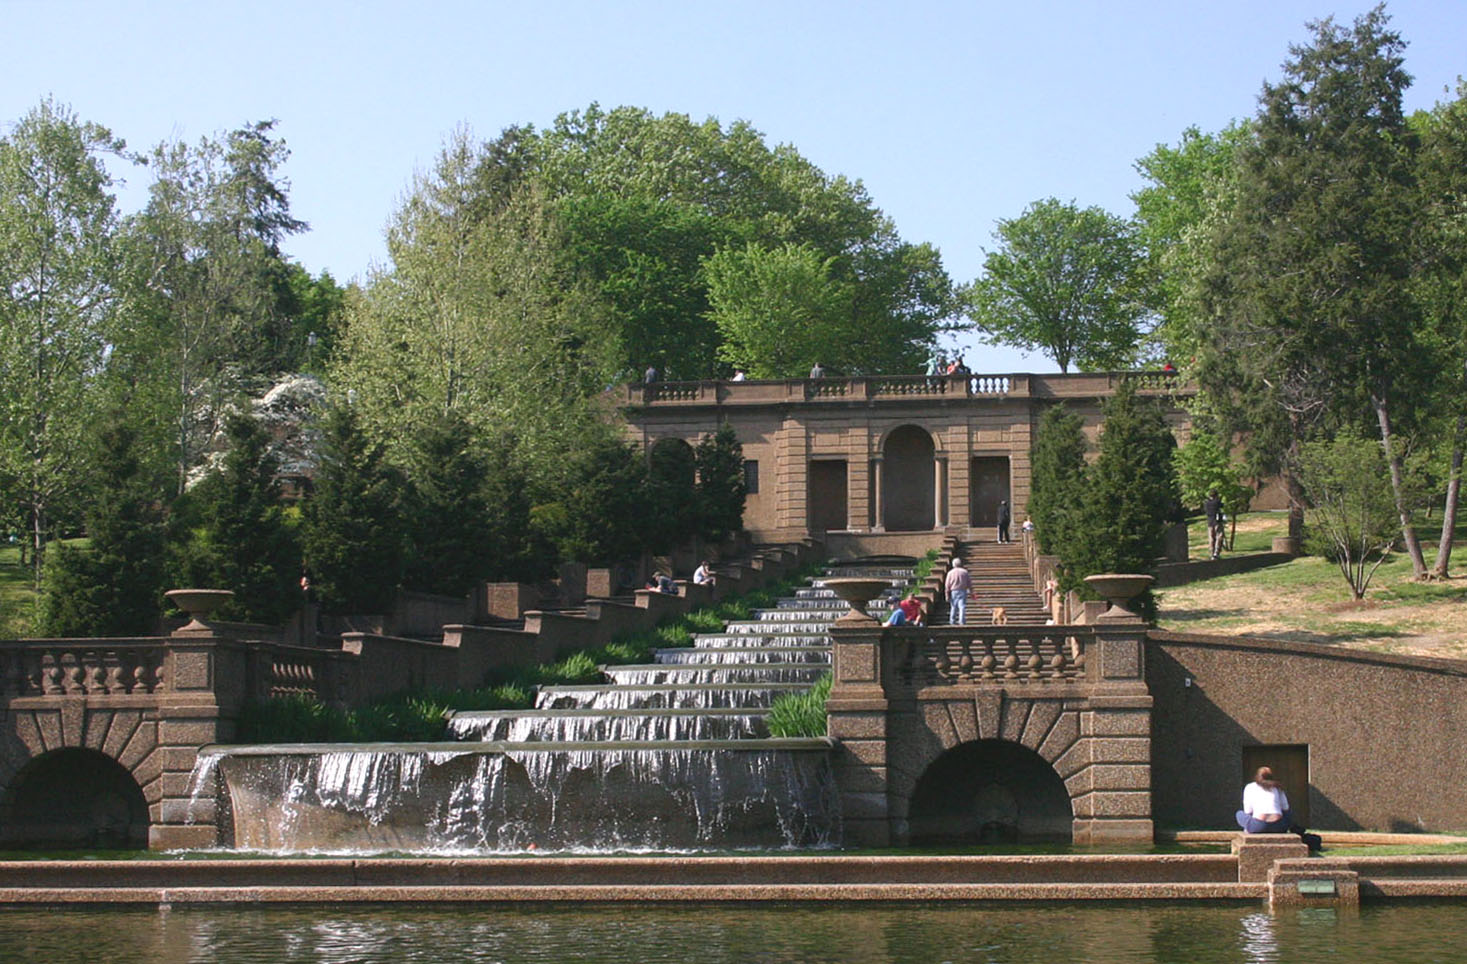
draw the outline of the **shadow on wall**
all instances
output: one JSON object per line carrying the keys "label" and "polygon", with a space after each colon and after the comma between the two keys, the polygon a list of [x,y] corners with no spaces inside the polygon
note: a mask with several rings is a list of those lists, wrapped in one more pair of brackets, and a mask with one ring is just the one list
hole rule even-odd
{"label": "shadow on wall", "polygon": [[70,748],[51,751],[28,762],[15,776],[0,808],[0,844],[23,844],[28,848],[69,848],[130,849],[147,847],[149,819],[147,802],[132,775],[114,759],[91,749]]}
{"label": "shadow on wall", "polygon": [[939,756],[918,779],[909,810],[910,841],[914,845],[956,845],[1040,841],[1071,841],[1074,817],[1065,785],[1047,761],[1026,746],[999,740],[981,740],[958,745]]}
{"label": "shadow on wall", "polygon": [[[1147,681],[1154,700],[1151,742],[1153,818],[1158,825],[1236,830],[1234,814],[1241,804],[1242,789],[1252,776],[1245,777],[1244,749],[1266,743],[1215,703],[1201,685],[1188,685],[1189,673],[1175,657],[1158,647],[1147,648]],[[1305,803],[1310,825],[1337,830],[1357,830],[1363,827],[1311,783]],[[1301,802],[1290,799],[1297,811]]]}

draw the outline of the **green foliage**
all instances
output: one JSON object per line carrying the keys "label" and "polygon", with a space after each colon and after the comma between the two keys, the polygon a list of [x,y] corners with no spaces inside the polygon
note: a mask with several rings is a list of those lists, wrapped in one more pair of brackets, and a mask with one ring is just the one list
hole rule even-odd
{"label": "green foliage", "polygon": [[655,509],[647,495],[646,472],[640,455],[627,443],[607,434],[580,451],[570,453],[555,502],[537,506],[532,514],[533,523],[542,536],[557,548],[560,558],[581,560],[593,565],[609,565],[637,554],[645,544],[645,525]]}
{"label": "green foliage", "polygon": [[411,548],[403,578],[406,588],[450,595],[464,595],[478,581],[533,574],[529,499],[519,467],[509,455],[509,439],[478,440],[468,419],[456,412],[448,412],[424,424],[410,450],[406,530]]}
{"label": "green foliage", "polygon": [[647,456],[646,499],[650,512],[641,519],[646,547],[654,553],[669,552],[674,546],[688,541],[699,530],[700,510],[696,488],[696,462],[694,449],[679,439],[663,439],[653,444]]}
{"label": "green foliage", "polygon": [[151,480],[138,460],[135,431],[127,424],[124,413],[114,411],[107,416],[99,435],[95,472],[85,521],[90,544],[84,550],[62,543],[48,559],[40,631],[49,636],[117,636],[146,635],[155,631],[164,589],[164,522]]}
{"label": "green foliage", "polygon": [[915,565],[913,571],[912,585],[919,588],[930,574],[939,557],[939,551],[931,548]]}
{"label": "green foliage", "polygon": [[994,236],[1000,247],[986,254],[983,275],[966,294],[968,315],[990,342],[1045,352],[1066,372],[1072,363],[1084,370],[1125,368],[1134,362],[1149,309],[1145,303],[1144,254],[1131,225],[1097,207],[1082,209],[1051,197],[1031,204],[1018,218],[1000,220]]}
{"label": "green foliage", "polygon": [[[1195,423],[1189,442],[1173,454],[1182,505],[1191,508],[1200,507],[1210,492],[1216,491],[1221,500],[1225,514],[1232,522],[1234,530],[1239,516],[1247,509],[1255,491],[1243,482],[1244,471],[1242,466],[1232,462],[1229,454],[1215,434],[1200,427]],[[1230,538],[1228,548],[1235,549]]]}
{"label": "green foliage", "polygon": [[[1084,471],[1082,480],[1058,470],[1052,476],[1070,487],[1059,490],[1065,499],[1074,499],[1079,511],[1058,513],[1049,545],[1062,562],[1061,589],[1084,589],[1083,577],[1100,573],[1142,573],[1151,571],[1163,551],[1167,527],[1181,517],[1173,462],[1175,441],[1157,403],[1137,398],[1131,385],[1124,382],[1105,406],[1099,458]],[[1060,415],[1056,449],[1068,450],[1073,459],[1075,445],[1072,433],[1062,429],[1068,416]],[[1149,592],[1137,599],[1144,616],[1154,616],[1156,603]],[[1045,529],[1036,514],[1036,532],[1042,534]],[[1044,482],[1045,490],[1053,492],[1050,482]],[[1066,464],[1056,457],[1056,464],[1060,469]],[[1036,493],[1041,489],[1036,470]]]}
{"label": "green foliage", "polygon": [[173,577],[181,587],[230,589],[236,595],[222,611],[223,618],[279,624],[294,611],[299,601],[300,551],[279,500],[276,463],[263,428],[249,415],[234,413],[225,421],[229,448],[218,471],[203,478],[180,504],[176,522],[185,530],[171,539]]}
{"label": "green foliage", "polygon": [[734,430],[728,423],[723,423],[716,432],[705,436],[699,442],[695,451],[697,474],[696,494],[698,502],[702,538],[718,544],[742,530],[746,493],[742,447]]}
{"label": "green foliage", "polygon": [[780,694],[771,704],[768,723],[771,736],[784,738],[807,737],[824,737],[827,733],[826,705],[834,678],[827,672],[809,690],[799,693]]}
{"label": "green foliage", "polygon": [[1028,511],[1035,524],[1035,535],[1042,553],[1055,554],[1071,542],[1074,522],[1083,505],[1086,442],[1081,417],[1059,404],[1046,409],[1037,428],[1031,453],[1032,480]]}
{"label": "green foliage", "polygon": [[1333,440],[1306,443],[1301,449],[1298,474],[1313,510],[1306,536],[1305,548],[1334,562],[1351,588],[1355,599],[1362,599],[1375,572],[1391,551],[1399,534],[1399,521],[1381,446],[1369,440],[1342,435]]}
{"label": "green foliage", "polygon": [[319,467],[303,511],[302,548],[315,591],[327,608],[350,612],[372,612],[386,604],[401,579],[406,534],[403,528],[404,481],[399,473],[385,463],[383,447],[367,440],[359,429],[356,414],[350,406],[337,406],[329,411],[323,423],[318,453]]}
{"label": "green foliage", "polygon": [[70,109],[47,98],[24,116],[0,142],[0,381],[0,481],[9,481],[9,494],[26,512],[35,578],[39,581],[45,544],[52,536],[53,517],[75,498],[77,483],[85,476],[81,459],[87,428],[94,414],[91,398],[110,332],[116,297],[115,217],[110,179],[100,155],[123,151],[124,144],[99,125],[80,121]]}

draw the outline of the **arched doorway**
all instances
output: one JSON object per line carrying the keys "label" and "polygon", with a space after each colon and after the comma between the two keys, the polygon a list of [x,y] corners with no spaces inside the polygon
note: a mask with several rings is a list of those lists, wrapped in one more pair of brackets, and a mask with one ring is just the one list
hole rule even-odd
{"label": "arched doorway", "polygon": [[914,844],[965,844],[1025,841],[1071,841],[1073,830],[1073,812],[1065,784],[1047,761],[1025,746],[1000,740],[981,740],[955,746],[936,759],[918,780],[909,809],[910,840]]}
{"label": "arched doorway", "polygon": [[884,526],[887,531],[929,531],[935,527],[935,495],[934,491],[935,447],[931,436],[924,430],[912,424],[896,428],[886,439],[883,451],[882,505]]}
{"label": "arched doorway", "polygon": [[91,749],[69,748],[47,753],[22,766],[0,806],[0,843],[15,846],[51,848],[142,848],[148,846],[148,806],[141,790],[129,772],[112,758]]}
{"label": "arched doorway", "polygon": [[688,539],[695,531],[697,523],[696,460],[694,449],[688,442],[675,438],[665,438],[654,442],[648,453],[648,473],[649,511],[646,525],[653,536],[654,550],[662,551]]}

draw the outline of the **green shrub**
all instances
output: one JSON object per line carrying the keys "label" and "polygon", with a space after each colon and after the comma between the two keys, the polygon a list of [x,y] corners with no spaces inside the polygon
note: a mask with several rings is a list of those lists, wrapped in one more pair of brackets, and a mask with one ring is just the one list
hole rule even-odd
{"label": "green shrub", "polygon": [[821,737],[827,735],[826,703],[830,693],[832,682],[831,673],[825,673],[809,691],[781,695],[773,701],[768,722],[771,735],[777,737]]}

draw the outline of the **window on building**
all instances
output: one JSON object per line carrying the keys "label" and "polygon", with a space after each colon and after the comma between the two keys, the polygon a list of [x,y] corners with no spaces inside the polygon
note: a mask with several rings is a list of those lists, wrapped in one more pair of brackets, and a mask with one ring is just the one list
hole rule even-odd
{"label": "window on building", "polygon": [[759,483],[758,460],[745,460],[743,465],[744,469],[744,478],[747,494],[756,494],[759,490]]}

